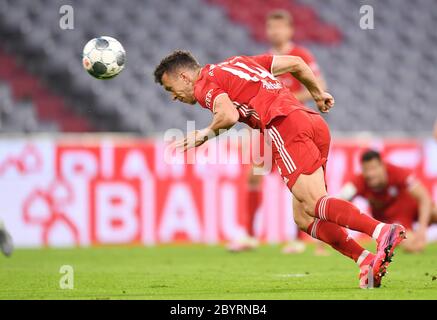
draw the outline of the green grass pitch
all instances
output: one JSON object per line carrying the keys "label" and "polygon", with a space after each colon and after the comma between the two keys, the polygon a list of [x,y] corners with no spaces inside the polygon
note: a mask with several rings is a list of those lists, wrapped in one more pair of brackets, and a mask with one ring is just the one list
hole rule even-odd
{"label": "green grass pitch", "polygon": [[[331,250],[331,255],[327,257],[314,256],[312,245],[301,255],[282,255],[279,246],[263,246],[255,251],[243,253],[229,253],[223,247],[215,246],[189,245],[149,247],[112,247],[61,249],[17,249],[11,258],[0,257],[0,299],[218,299],[437,299],[437,243],[428,247],[424,254],[408,255],[398,250],[380,289],[362,290],[358,288],[357,267],[352,261]],[[60,289],[59,282],[62,276],[59,272],[61,265],[71,265],[74,269],[74,289]]]}

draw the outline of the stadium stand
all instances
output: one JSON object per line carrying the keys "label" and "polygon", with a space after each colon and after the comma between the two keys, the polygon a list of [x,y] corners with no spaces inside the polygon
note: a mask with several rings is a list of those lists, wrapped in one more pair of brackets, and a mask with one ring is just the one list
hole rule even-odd
{"label": "stadium stand", "polygon": [[437,21],[437,13],[434,1],[420,0],[400,3],[396,0],[359,2],[372,6],[374,10],[374,29],[363,31],[359,26],[360,12],[356,2],[348,1],[340,6],[335,6],[336,0],[319,1],[315,0],[301,0],[302,3],[316,7],[322,19],[329,23],[335,23],[344,33],[344,43],[334,48],[319,46],[310,46],[315,52],[324,71],[331,90],[335,96],[338,112],[329,116],[330,125],[337,131],[343,131],[404,132],[408,134],[423,131],[430,132],[437,113],[437,92],[434,87],[437,82],[437,73],[432,66],[437,65],[437,35],[435,31],[435,21]]}
{"label": "stadium stand", "polygon": [[14,58],[0,51],[0,64],[2,67],[0,70],[0,104],[3,126],[2,131],[11,132],[55,132],[61,129],[61,131],[76,132],[91,131],[91,128],[86,118],[79,117],[73,113],[72,109],[65,105],[62,99],[50,92],[43,83],[39,82],[38,79],[32,76],[16,63]]}
{"label": "stadium stand", "polygon": [[[249,1],[211,0],[134,0],[127,2],[113,0],[73,1],[75,24],[74,30],[62,30],[59,25],[59,7],[69,2],[58,0],[2,0],[0,4],[0,39],[6,55],[20,61],[25,68],[27,86],[41,85],[54,91],[45,93],[51,97],[37,101],[33,94],[28,102],[23,102],[15,96],[16,87],[10,78],[3,78],[2,94],[14,107],[4,119],[2,130],[31,131],[47,130],[74,131],[125,131],[151,135],[169,128],[185,129],[187,119],[194,119],[199,126],[206,124],[210,118],[209,111],[193,112],[190,108],[177,106],[153,81],[152,69],[162,56],[176,48],[191,49],[202,63],[219,61],[225,57],[237,54],[256,54],[267,50],[263,40],[264,14],[271,9],[284,6],[292,12],[297,23],[297,39],[310,46],[320,62],[330,88],[336,99],[337,111],[328,117],[331,127],[338,131],[350,131],[365,130],[378,132],[395,131],[419,132],[431,128],[436,112],[437,91],[432,87],[437,81],[437,73],[430,67],[437,64],[437,37],[433,31],[437,13],[430,8],[435,4],[426,0],[405,3],[400,7],[396,1],[367,1],[375,7],[375,29],[364,31],[359,28],[359,7],[353,0],[341,6],[335,6],[333,1],[299,0],[251,1],[250,6],[256,14],[252,15],[241,9]],[[113,36],[122,42],[127,52],[127,67],[117,78],[109,81],[98,81],[90,77],[81,67],[81,50],[88,40],[99,35]],[[18,108],[25,110],[22,115],[12,115]],[[63,120],[68,119],[72,124],[66,125]],[[355,19],[349,13],[356,12]],[[179,10],[168,10],[170,6]]]}

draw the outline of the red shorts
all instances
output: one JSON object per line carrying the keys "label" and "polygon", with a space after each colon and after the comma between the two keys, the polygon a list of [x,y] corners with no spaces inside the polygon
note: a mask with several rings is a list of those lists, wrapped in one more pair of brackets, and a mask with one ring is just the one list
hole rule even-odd
{"label": "red shorts", "polygon": [[376,212],[372,214],[374,218],[382,222],[389,223],[398,223],[402,225],[407,229],[412,229],[414,222],[418,220],[418,204],[415,199],[408,195],[399,195],[395,202],[387,208],[380,212]]}
{"label": "red shorts", "polygon": [[328,126],[320,114],[311,113],[301,110],[297,110],[286,116],[275,118],[267,127],[269,135],[273,141],[272,145],[273,157],[277,165],[279,171],[289,189],[293,186],[300,174],[310,174],[314,172],[322,166],[325,172],[326,161],[328,157],[331,138]]}

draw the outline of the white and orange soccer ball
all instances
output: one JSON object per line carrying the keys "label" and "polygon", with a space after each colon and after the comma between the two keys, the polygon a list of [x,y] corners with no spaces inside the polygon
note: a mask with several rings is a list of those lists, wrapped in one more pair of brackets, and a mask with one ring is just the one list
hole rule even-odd
{"label": "white and orange soccer ball", "polygon": [[120,42],[114,38],[107,36],[100,36],[102,37],[95,38],[89,41],[85,46],[83,50],[82,62],[85,69],[90,75],[98,79],[111,79],[118,75],[124,68],[126,61],[126,53]]}

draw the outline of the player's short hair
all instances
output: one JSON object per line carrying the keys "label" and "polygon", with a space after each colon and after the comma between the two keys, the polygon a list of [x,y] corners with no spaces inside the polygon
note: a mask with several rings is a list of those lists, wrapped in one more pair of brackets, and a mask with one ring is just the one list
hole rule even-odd
{"label": "player's short hair", "polygon": [[271,11],[267,14],[266,21],[275,20],[283,20],[287,22],[291,27],[293,24],[293,17],[287,10],[281,9],[278,9]]}
{"label": "player's short hair", "polygon": [[379,161],[381,161],[381,157],[380,153],[374,150],[368,150],[364,152],[363,153],[361,156],[361,161],[362,163],[370,161],[375,159]]}
{"label": "player's short hair", "polygon": [[201,68],[198,62],[190,52],[182,50],[175,50],[170,54],[163,58],[157,66],[154,72],[155,82],[162,85],[162,77],[165,72],[172,72],[182,67],[193,68]]}

